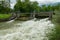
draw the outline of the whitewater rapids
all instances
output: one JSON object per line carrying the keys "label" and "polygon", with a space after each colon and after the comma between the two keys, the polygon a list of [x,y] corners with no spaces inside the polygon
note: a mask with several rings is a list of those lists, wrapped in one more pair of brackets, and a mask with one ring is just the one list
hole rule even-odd
{"label": "whitewater rapids", "polygon": [[54,24],[50,23],[52,22],[48,20],[48,18],[43,19],[39,20],[37,20],[36,18],[34,19],[20,23],[14,24],[14,28],[12,25],[13,28],[6,29],[4,30],[0,30],[0,40],[48,40],[49,38],[48,39],[47,34],[52,32],[52,29],[54,29]]}

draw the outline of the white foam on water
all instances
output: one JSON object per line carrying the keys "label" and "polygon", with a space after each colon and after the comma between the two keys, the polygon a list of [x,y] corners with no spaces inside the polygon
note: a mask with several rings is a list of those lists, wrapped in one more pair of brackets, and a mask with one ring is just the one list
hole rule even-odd
{"label": "white foam on water", "polygon": [[[42,19],[38,21],[39,20],[35,21],[35,19],[29,20],[30,21],[22,22],[22,23],[17,23],[17,24],[15,24],[16,27],[12,28],[12,29],[3,30],[3,31],[6,31],[6,34],[2,36],[0,36],[0,40],[48,40],[48,37],[46,37],[46,34],[51,33],[52,29],[54,29],[54,24],[51,23],[51,21],[48,20],[48,18],[45,19]],[[1,31],[2,31],[2,30]]]}
{"label": "white foam on water", "polygon": [[15,20],[9,20],[11,21],[7,21],[6,23],[10,23],[14,21]]}

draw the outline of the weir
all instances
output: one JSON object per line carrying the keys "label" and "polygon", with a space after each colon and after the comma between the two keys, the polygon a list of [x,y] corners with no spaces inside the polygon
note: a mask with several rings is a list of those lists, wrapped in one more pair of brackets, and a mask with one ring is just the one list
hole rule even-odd
{"label": "weir", "polygon": [[56,13],[52,12],[45,12],[35,13],[37,12],[31,13],[26,13],[14,12],[16,13],[12,13],[12,15],[10,19],[9,20],[17,19],[22,18],[20,19],[28,18],[25,20],[36,18],[38,19],[49,18],[49,20],[52,20],[52,16]]}
{"label": "weir", "polygon": [[37,18],[49,18],[51,21],[52,19],[53,14],[54,16],[54,12],[39,12],[41,13],[36,13],[35,16]]}
{"label": "weir", "polygon": [[[49,18],[51,20],[52,20],[52,16],[56,13],[52,12],[43,12],[37,13],[33,12],[35,13],[20,13],[20,17],[29,17],[29,19],[37,18],[38,19]],[[26,15],[28,16],[23,16]]]}

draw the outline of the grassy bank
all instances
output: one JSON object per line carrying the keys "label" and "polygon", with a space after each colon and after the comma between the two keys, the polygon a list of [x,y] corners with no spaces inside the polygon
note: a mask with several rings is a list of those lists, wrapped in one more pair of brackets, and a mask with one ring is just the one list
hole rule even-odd
{"label": "grassy bank", "polygon": [[12,15],[10,14],[0,14],[0,19],[6,19],[10,17]]}
{"label": "grassy bank", "polygon": [[56,29],[56,36],[55,40],[60,40],[60,11],[55,11],[56,15],[55,15],[53,20],[56,22],[54,22],[56,26],[55,25]]}
{"label": "grassy bank", "polygon": [[51,39],[49,40],[60,40],[60,12],[59,11],[55,11],[55,15],[53,15],[53,20],[52,21],[55,25],[55,29],[54,33],[50,34],[51,35],[53,36],[49,38]]}

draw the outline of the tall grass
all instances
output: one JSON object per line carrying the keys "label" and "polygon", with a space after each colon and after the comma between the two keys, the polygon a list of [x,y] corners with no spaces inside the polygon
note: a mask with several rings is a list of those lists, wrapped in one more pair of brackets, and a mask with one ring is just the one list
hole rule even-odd
{"label": "tall grass", "polygon": [[50,39],[48,40],[60,40],[60,12],[59,11],[55,11],[55,15],[53,16],[53,20],[52,21],[55,25],[55,31],[51,34],[49,34],[53,36],[49,37]]}

